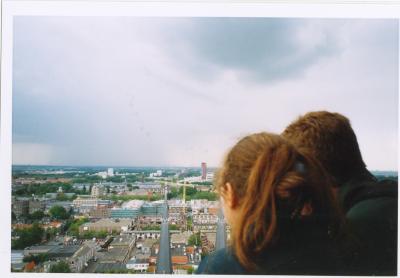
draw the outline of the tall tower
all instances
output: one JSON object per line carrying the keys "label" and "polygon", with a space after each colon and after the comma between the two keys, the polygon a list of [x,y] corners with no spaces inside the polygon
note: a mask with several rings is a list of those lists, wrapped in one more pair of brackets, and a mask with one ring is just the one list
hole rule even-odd
{"label": "tall tower", "polygon": [[202,180],[206,180],[207,176],[207,164],[204,162],[201,163],[202,173],[201,178]]}
{"label": "tall tower", "polygon": [[223,213],[221,207],[218,212],[218,217],[216,235],[216,239],[215,250],[225,248],[226,244],[226,225]]}
{"label": "tall tower", "polygon": [[160,244],[157,262],[157,266],[156,273],[159,274],[172,274],[172,265],[171,261],[170,242],[169,234],[168,217],[168,213],[167,190],[167,185],[165,185],[164,198],[164,208],[162,221],[161,225]]}

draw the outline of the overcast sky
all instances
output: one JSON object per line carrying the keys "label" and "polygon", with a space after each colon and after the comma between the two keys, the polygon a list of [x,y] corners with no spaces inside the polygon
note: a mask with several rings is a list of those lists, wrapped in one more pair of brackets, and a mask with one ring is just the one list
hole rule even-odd
{"label": "overcast sky", "polygon": [[123,17],[16,17],[14,23],[13,100],[13,164],[139,166],[200,166],[202,160],[212,166],[219,166],[227,150],[242,136],[254,132],[267,131],[279,133],[292,121],[308,111],[325,110],[342,113],[349,118],[356,132],[365,162],[370,170],[397,170],[398,128],[398,22],[394,20],[342,20],[243,18],[145,18]]}

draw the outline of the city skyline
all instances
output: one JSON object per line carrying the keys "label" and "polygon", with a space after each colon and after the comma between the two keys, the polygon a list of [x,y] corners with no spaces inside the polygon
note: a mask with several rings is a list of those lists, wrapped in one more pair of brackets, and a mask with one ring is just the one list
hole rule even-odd
{"label": "city skyline", "polygon": [[299,116],[309,111],[324,109],[345,114],[350,119],[357,135],[363,157],[369,170],[397,170],[398,78],[398,25],[396,20],[356,19],[282,19],[260,18],[154,18],[114,17],[35,17],[21,16],[14,19],[13,107],[13,164],[106,166],[124,165],[142,167],[199,167],[202,160],[215,167],[220,166],[226,152],[240,137],[255,132],[267,131],[278,133]]}
{"label": "city skyline", "polygon": [[[149,273],[188,274],[193,273],[201,261],[202,255],[224,245],[229,231],[218,212],[219,202],[216,194],[211,187],[213,175],[204,180],[186,180],[197,175],[196,171],[183,171],[179,169],[160,171],[138,169],[122,175],[112,168],[108,168],[106,172],[97,172],[93,174],[93,169],[87,168],[72,174],[68,172],[60,172],[54,177],[55,172],[49,171],[40,172],[28,167],[25,171],[13,173],[11,212],[12,223],[11,236],[11,264],[12,272],[30,271],[34,272],[85,273]],[[46,227],[52,227],[50,233]]]}

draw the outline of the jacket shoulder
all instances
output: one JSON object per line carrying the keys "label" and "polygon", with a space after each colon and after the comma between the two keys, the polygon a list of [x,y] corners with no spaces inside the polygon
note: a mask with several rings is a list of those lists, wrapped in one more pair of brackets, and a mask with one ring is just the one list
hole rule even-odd
{"label": "jacket shoulder", "polygon": [[232,251],[227,248],[223,248],[218,250],[211,253],[206,257],[202,260],[196,272],[198,274],[246,274],[246,272],[240,264],[232,252]]}
{"label": "jacket shoulder", "polygon": [[[339,194],[339,198],[342,208],[346,214],[351,211],[358,211],[358,213],[362,212],[364,207],[367,207],[362,204],[374,204],[370,209],[379,211],[383,207],[388,206],[387,201],[391,204],[390,200],[397,202],[398,194],[398,183],[394,181],[390,180],[383,180],[379,181],[366,181],[350,182],[342,187]],[[384,198],[385,202],[380,201]]]}

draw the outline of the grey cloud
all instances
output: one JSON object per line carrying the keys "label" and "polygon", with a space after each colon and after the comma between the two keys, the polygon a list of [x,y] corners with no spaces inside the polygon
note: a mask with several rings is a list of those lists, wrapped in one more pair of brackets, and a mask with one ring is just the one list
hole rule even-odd
{"label": "grey cloud", "polygon": [[[173,36],[177,33],[167,33],[163,36],[172,36],[169,42],[171,51],[175,53],[176,60],[185,65],[197,75],[205,75],[210,77],[220,70],[235,70],[239,72],[240,76],[245,79],[250,79],[260,82],[269,82],[275,80],[287,79],[302,73],[311,65],[323,58],[339,51],[338,46],[334,41],[332,34],[326,30],[319,42],[311,48],[303,48],[296,34],[304,27],[305,20],[295,19],[238,18],[196,18],[189,22],[184,19],[177,24],[177,28],[183,32],[186,36]],[[197,58],[192,60],[191,55]],[[183,37],[186,41],[180,41]]]}
{"label": "grey cloud", "polygon": [[[47,17],[17,17],[15,29],[13,76],[13,143],[21,145],[23,151],[38,146],[37,150],[30,150],[33,157],[43,149],[48,151],[53,163],[62,164],[169,165],[198,165],[200,160],[217,165],[226,149],[241,135],[264,130],[278,132],[297,115],[311,110],[328,109],[348,114],[360,131],[360,138],[370,138],[370,132],[382,135],[381,129],[397,131],[398,51],[398,26],[387,21],[353,20],[303,20],[283,19],[215,18]],[[370,153],[370,161],[382,168],[393,168],[394,163],[385,163],[391,152],[371,152],[374,142],[367,141],[363,149]],[[386,146],[388,140],[398,141],[384,138],[381,143]],[[18,163],[18,155],[25,155],[22,151],[14,157]],[[375,121],[367,120],[372,114]]]}

